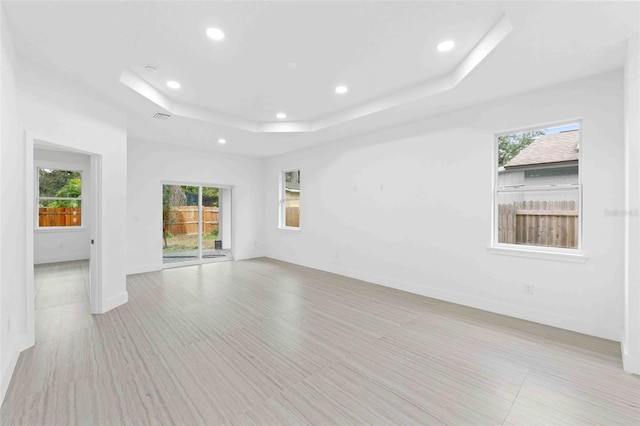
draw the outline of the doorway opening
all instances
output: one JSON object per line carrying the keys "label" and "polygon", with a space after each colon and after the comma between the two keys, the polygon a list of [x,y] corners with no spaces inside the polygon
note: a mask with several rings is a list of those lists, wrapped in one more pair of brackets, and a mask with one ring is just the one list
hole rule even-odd
{"label": "doorway opening", "polygon": [[162,244],[163,266],[169,267],[232,259],[231,234],[231,188],[218,186],[190,185],[168,183],[162,185],[162,197],[163,203],[162,220]]}
{"label": "doorway opening", "polygon": [[47,137],[37,137],[27,132],[26,139],[27,202],[26,219],[27,263],[27,339],[25,347],[33,346],[37,342],[54,339],[83,327],[91,321],[91,314],[101,312],[100,255],[101,205],[100,201],[101,179],[101,155],[76,149],[64,143],[52,142]]}

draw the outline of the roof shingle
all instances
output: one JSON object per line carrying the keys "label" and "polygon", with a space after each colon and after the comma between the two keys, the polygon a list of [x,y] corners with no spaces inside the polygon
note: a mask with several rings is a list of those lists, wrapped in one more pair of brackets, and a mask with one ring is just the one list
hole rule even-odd
{"label": "roof shingle", "polygon": [[540,136],[507,163],[504,168],[533,165],[575,161],[579,160],[578,159],[579,130],[575,130]]}

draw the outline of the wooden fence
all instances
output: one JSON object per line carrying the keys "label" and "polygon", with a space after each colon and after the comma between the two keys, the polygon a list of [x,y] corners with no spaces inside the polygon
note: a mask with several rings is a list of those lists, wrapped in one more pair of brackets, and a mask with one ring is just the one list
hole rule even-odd
{"label": "wooden fence", "polygon": [[[169,211],[165,211],[163,215],[163,227],[165,232],[169,232],[173,235],[198,234],[198,206],[173,206]],[[219,207],[203,207],[203,234],[208,234],[218,229],[218,223]]]}
{"label": "wooden fence", "polygon": [[575,201],[521,201],[508,204],[499,204],[498,231],[498,242],[505,243],[535,245],[541,245],[553,247],[578,248],[578,213]]}
{"label": "wooden fence", "polygon": [[77,226],[81,226],[81,208],[51,208],[41,207],[39,210],[39,216],[38,221],[40,227],[54,227]]}
{"label": "wooden fence", "polygon": [[294,207],[286,207],[285,218],[285,225],[289,227],[299,227],[299,211],[300,211],[298,206]]}

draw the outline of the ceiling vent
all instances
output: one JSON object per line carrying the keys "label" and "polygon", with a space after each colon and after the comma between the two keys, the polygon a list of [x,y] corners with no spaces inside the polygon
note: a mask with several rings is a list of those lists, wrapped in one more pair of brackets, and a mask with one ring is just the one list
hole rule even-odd
{"label": "ceiling vent", "polygon": [[153,115],[153,118],[160,120],[166,120],[171,117],[171,115],[158,112]]}

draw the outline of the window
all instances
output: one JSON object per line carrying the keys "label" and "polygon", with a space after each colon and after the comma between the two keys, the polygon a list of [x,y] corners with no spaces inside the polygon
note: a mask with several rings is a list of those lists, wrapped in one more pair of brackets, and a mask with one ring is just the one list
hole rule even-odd
{"label": "window", "polygon": [[37,168],[37,175],[38,193],[36,203],[38,210],[37,214],[38,220],[37,228],[64,227],[80,227],[82,223],[82,172],[76,171],[42,168]]}
{"label": "window", "polygon": [[281,177],[280,200],[280,228],[285,229],[300,229],[300,170],[283,171]]}
{"label": "window", "polygon": [[580,123],[572,123],[564,125],[498,135],[496,139],[497,157],[494,216],[494,246],[514,247],[519,246],[545,247],[547,251],[563,251],[581,249],[581,194],[580,167]]}

